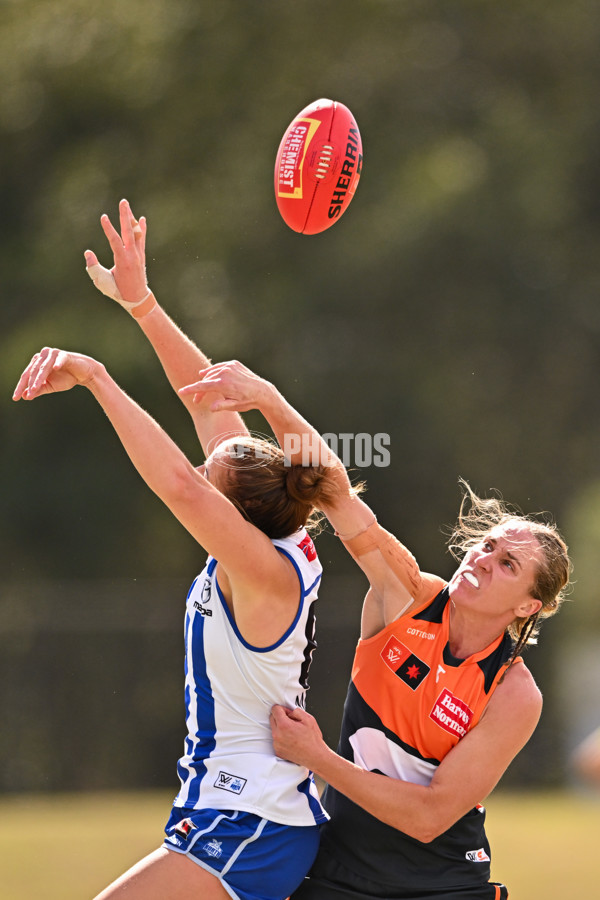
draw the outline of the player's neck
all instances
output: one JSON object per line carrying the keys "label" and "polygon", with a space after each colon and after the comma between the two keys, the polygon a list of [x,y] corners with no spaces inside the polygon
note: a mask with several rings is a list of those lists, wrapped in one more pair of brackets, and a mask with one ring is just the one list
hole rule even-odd
{"label": "player's neck", "polygon": [[451,601],[449,616],[449,648],[452,655],[458,659],[465,659],[483,650],[491,644],[504,632],[507,623],[489,619],[477,614],[457,608]]}

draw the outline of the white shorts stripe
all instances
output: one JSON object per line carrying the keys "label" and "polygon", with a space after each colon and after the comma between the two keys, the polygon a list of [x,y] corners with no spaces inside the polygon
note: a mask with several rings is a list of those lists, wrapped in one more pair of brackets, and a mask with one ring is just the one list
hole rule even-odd
{"label": "white shorts stripe", "polygon": [[238,849],[232,855],[222,871],[222,875],[225,875],[246,847],[246,846],[259,838],[268,820],[262,818],[254,834],[249,837],[239,845]]}

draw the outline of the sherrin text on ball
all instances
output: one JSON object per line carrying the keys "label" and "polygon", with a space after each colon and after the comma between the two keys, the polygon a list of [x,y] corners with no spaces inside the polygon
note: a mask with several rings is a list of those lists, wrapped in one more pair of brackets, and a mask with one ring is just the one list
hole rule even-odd
{"label": "sherrin text on ball", "polygon": [[293,120],[285,131],[277,154],[274,177],[276,202],[282,218],[291,229],[302,234],[315,234],[330,228],[347,209],[354,195],[361,174],[363,157],[361,136],[356,122],[350,110],[340,102],[327,99],[319,99],[302,110]]}

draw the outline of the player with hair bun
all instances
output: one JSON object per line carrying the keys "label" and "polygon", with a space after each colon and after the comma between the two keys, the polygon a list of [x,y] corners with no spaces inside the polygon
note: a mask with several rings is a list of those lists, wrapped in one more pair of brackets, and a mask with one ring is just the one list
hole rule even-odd
{"label": "player with hair bun", "polygon": [[207,460],[196,469],[156,422],[117,385],[100,362],[81,354],[46,347],[35,355],[19,380],[12,399],[30,400],[83,385],[101,405],[141,477],[210,556],[204,569],[191,586],[187,599],[185,625],[185,697],[187,736],[177,769],[181,784],[167,824],[164,844],[102,891],[96,900],[183,900],[194,896],[216,900],[283,900],[299,885],[318,852],[319,827],[326,819],[311,773],[305,767],[275,758],[269,720],[273,704],[304,705],[308,670],[314,645],[314,611],[322,570],[308,530],[316,507],[332,499],[347,476],[343,467],[289,465],[279,447],[251,436],[237,412],[212,412],[209,403],[199,404],[178,390],[196,379],[209,361],[160,308],[145,279],[145,221],[137,223],[126,200],[120,206],[121,235],[105,216],[101,219],[115,257],[113,270],[104,269],[90,250],[85,257],[96,283],[134,317],[153,346],[175,391],[189,410]]}
{"label": "player with hair bun", "polygon": [[268,441],[249,436],[242,441],[238,438],[232,438],[221,447],[229,446],[230,450],[227,466],[228,472],[222,474],[227,480],[227,496],[243,515],[270,538],[295,533],[300,527],[309,527],[314,534],[322,517],[315,509],[315,503],[322,502],[324,493],[329,489],[329,495],[333,497],[333,490],[327,483],[329,476],[328,469],[322,465],[313,466],[291,465],[280,447]]}

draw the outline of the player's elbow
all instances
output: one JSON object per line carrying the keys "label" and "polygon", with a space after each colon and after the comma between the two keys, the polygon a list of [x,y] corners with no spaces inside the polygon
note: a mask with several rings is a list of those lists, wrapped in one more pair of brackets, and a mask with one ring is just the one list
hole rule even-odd
{"label": "player's elbow", "polygon": [[166,474],[161,495],[162,499],[170,508],[183,507],[193,504],[197,500],[199,492],[204,485],[201,478],[190,464],[175,464]]}
{"label": "player's elbow", "polygon": [[430,843],[440,836],[449,828],[454,824],[455,818],[451,818],[449,814],[444,812],[439,806],[431,802],[425,802],[420,810],[415,810],[415,814],[410,822],[409,829],[405,831],[410,836],[422,843]]}

